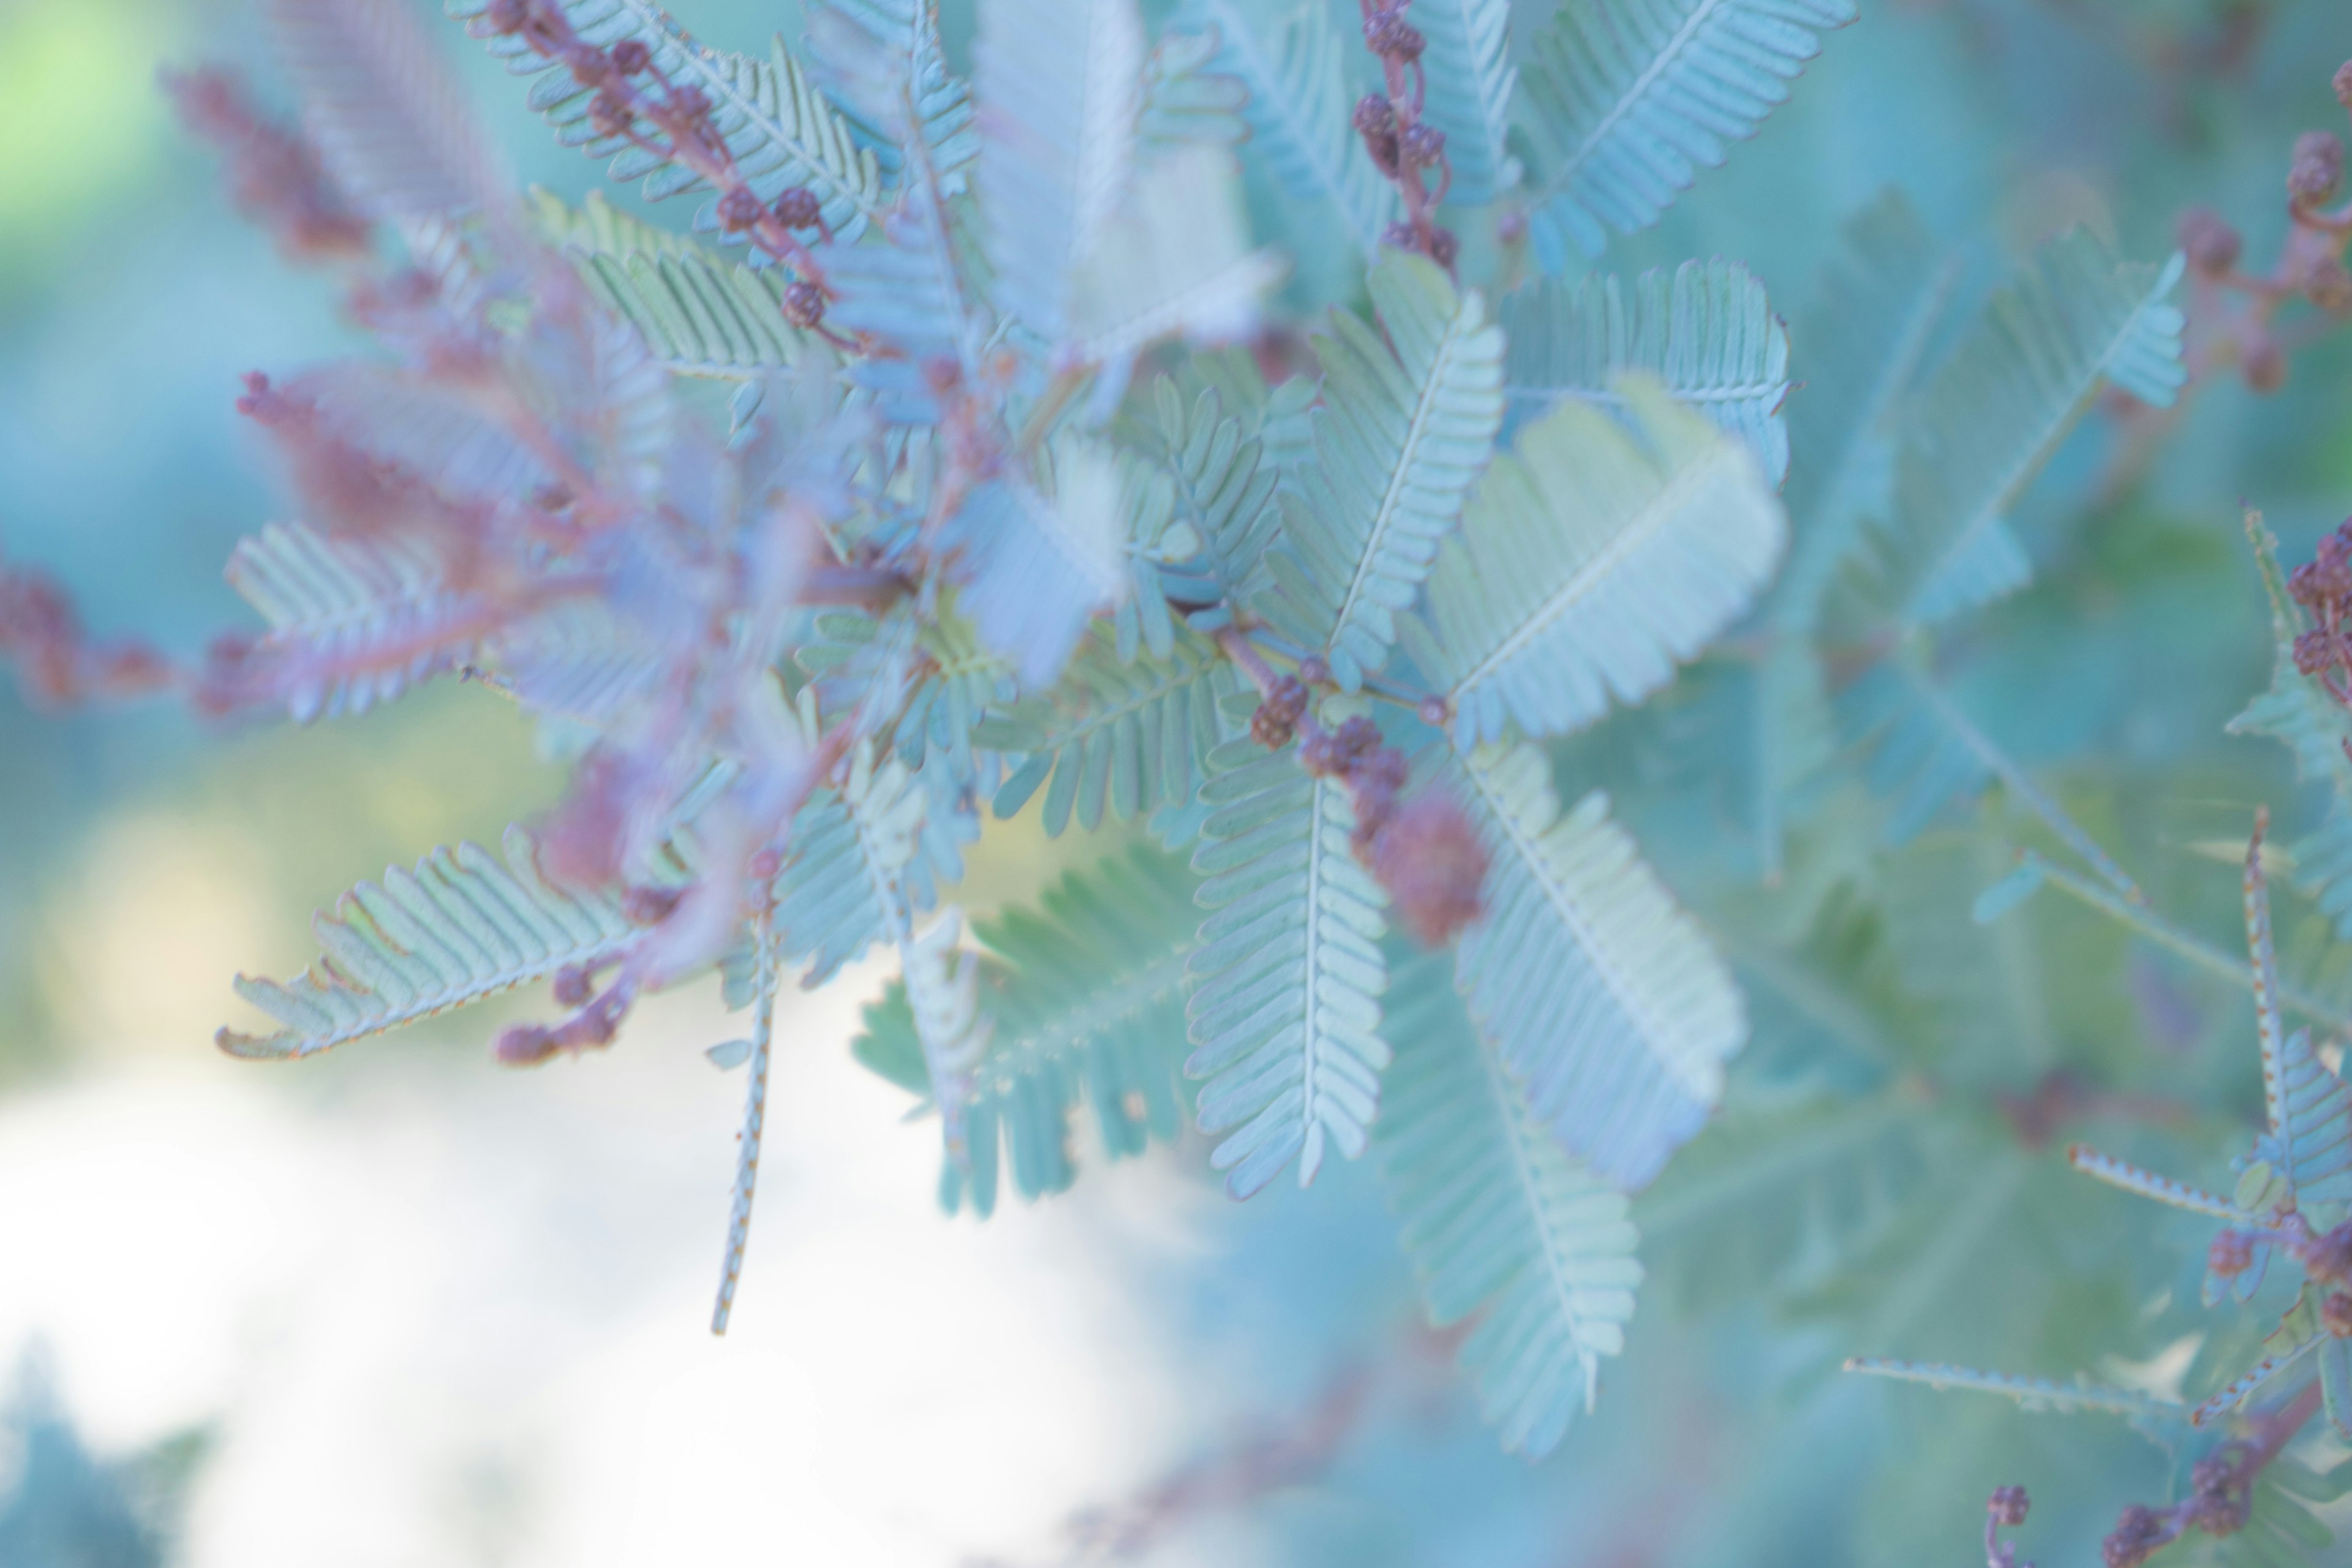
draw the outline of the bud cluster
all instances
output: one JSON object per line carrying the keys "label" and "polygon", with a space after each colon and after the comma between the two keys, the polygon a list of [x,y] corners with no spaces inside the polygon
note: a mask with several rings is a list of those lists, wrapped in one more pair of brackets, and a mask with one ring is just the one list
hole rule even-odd
{"label": "bud cluster", "polygon": [[789,187],[770,203],[752,190],[712,119],[714,105],[700,87],[671,82],[644,41],[627,37],[603,47],[575,30],[558,0],[493,0],[473,28],[497,36],[520,37],[537,54],[562,64],[580,85],[595,90],[586,112],[590,126],[600,137],[623,141],[688,167],[719,192],[715,213],[722,233],[743,236],[764,253],[789,267],[796,280],[785,289],[780,310],[794,327],[821,333],[840,347],[853,346],[822,325],[832,291],[799,232],[814,229],[828,242],[832,237],[818,197],[804,186]]}
{"label": "bud cluster", "polygon": [[1382,243],[1427,255],[1450,269],[1458,255],[1458,237],[1434,222],[1433,214],[1451,186],[1444,132],[1421,121],[1427,84],[1423,63],[1426,37],[1404,17],[1409,0],[1363,0],[1362,33],[1367,47],[1381,60],[1385,90],[1368,93],[1356,104],[1351,121],[1376,168],[1397,186],[1405,202],[1407,217],[1386,229]]}
{"label": "bud cluster", "polygon": [[2339,701],[2352,707],[2352,636],[2347,636],[2347,618],[2352,618],[2352,520],[2348,520],[2319,542],[2314,560],[2297,567],[2288,580],[2290,596],[2312,615],[2314,626],[2297,637],[2292,648],[2298,671],[2317,679]]}
{"label": "bud cluster", "polygon": [[[2296,139],[2285,180],[2290,230],[2271,269],[2256,275],[2242,268],[2245,243],[2237,229],[2209,207],[2190,208],[2179,217],[2175,235],[2198,287],[2192,305],[2189,358],[2192,377],[2232,363],[2252,389],[2267,394],[2284,384],[2290,340],[2276,331],[2273,320],[2281,308],[2300,298],[2336,321],[2352,317],[2352,272],[2344,262],[2347,240],[2352,240],[2352,205],[2333,211],[2325,206],[2344,189],[2345,143],[2334,132],[2312,131]],[[2338,100],[2352,110],[2352,62],[2347,62],[2333,78]],[[2242,301],[2232,308],[2223,301],[2232,294]]]}

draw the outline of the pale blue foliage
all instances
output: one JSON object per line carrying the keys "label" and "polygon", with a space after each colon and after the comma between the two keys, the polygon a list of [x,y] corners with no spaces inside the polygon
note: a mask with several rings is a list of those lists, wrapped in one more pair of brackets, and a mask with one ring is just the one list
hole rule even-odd
{"label": "pale blue foliage", "polygon": [[1249,1196],[1296,1161],[1302,1186],[1313,1180],[1330,1145],[1350,1159],[1362,1152],[1379,1106],[1380,1075],[1391,1055],[1379,1029],[1387,964],[1380,947],[1386,895],[1349,851],[1355,815],[1344,786],[1304,773],[1287,752],[1269,753],[1245,739],[1218,749],[1202,795],[1213,806],[1192,867],[1204,878],[1198,900],[1211,910],[1189,967],[1197,983],[1188,1008],[1194,1049],[1185,1071],[1203,1080],[1197,1113],[1203,1131],[1221,1136],[1212,1158],[1235,1197]]}
{"label": "pale blue foliage", "polygon": [[1590,256],[1601,253],[1610,231],[1629,235],[1651,226],[1703,169],[1723,163],[1731,142],[1752,135],[1762,120],[1788,96],[1790,82],[1820,48],[1819,34],[1853,20],[1853,0],[1566,0],[1523,63],[1517,124],[1531,152],[1529,235],[1546,271],[1562,271],[1571,244]]}
{"label": "pale blue foliage", "polygon": [[1500,421],[1502,333],[1488,323],[1478,294],[1458,295],[1442,270],[1423,258],[1393,253],[1374,268],[1369,282],[1381,332],[1345,311],[1334,315],[1332,334],[1318,341],[1325,374],[1325,411],[1316,435],[1316,461],[1283,496],[1283,552],[1265,558],[1275,591],[1261,595],[1256,607],[1278,628],[1306,647],[1322,649],[1341,689],[1352,691],[1385,664],[1400,614],[1409,609],[1487,458]]}

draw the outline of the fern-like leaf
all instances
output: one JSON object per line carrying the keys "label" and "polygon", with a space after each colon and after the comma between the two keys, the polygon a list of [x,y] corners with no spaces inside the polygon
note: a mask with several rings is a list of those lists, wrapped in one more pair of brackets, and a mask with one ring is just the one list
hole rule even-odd
{"label": "fern-like leaf", "polygon": [[1378,1107],[1379,1074],[1391,1054],[1378,1029],[1386,964],[1379,944],[1386,896],[1349,852],[1354,809],[1339,781],[1307,774],[1289,749],[1272,754],[1241,739],[1218,748],[1202,795],[1212,808],[1192,865],[1205,878],[1198,900],[1210,910],[1189,968],[1198,982],[1188,1008],[1193,1052],[1185,1070],[1204,1083],[1197,1110],[1202,1131],[1222,1136],[1212,1157],[1234,1197],[1251,1196],[1295,1159],[1302,1186],[1318,1173],[1329,1143],[1351,1158],[1362,1152]]}
{"label": "fern-like leaf", "polygon": [[1081,446],[1063,452],[1052,497],[1017,478],[992,481],[975,490],[942,538],[961,552],[967,580],[960,600],[988,646],[1012,659],[1024,687],[1039,691],[1051,685],[1077,645],[1093,614],[1112,605],[1123,590],[1121,477],[1108,451]]}
{"label": "fern-like leaf", "polygon": [[1629,285],[1617,275],[1591,275],[1574,284],[1542,279],[1503,297],[1496,313],[1508,339],[1504,370],[1507,407],[1506,433],[1565,397],[1619,409],[1616,380],[1629,370],[1655,378],[1674,397],[1746,441],[1776,485],[1788,471],[1790,446],[1780,406],[1789,394],[1788,336],[1758,280],[1738,263],[1687,261],[1672,272],[1644,271]]}
{"label": "fern-like leaf", "polygon": [[1805,346],[1805,389],[1789,413],[1792,455],[1784,489],[1793,531],[1790,561],[1772,594],[1775,623],[1809,632],[1815,626],[1823,598],[1863,538],[1864,518],[1885,514],[1893,500],[1896,412],[1914,387],[1936,326],[1945,312],[1955,270],[1899,192],[1890,190],[1848,220],[1797,324],[1797,337]]}
{"label": "fern-like leaf", "polygon": [[1351,691],[1385,663],[1400,614],[1412,605],[1492,449],[1501,414],[1502,333],[1488,323],[1478,294],[1457,295],[1444,273],[1424,258],[1392,251],[1370,274],[1370,289],[1385,336],[1348,312],[1335,313],[1333,334],[1318,339],[1327,406],[1316,435],[1316,461],[1283,496],[1285,552],[1265,558],[1276,589],[1258,601],[1265,616],[1297,642],[1323,651],[1341,689]]}
{"label": "fern-like leaf", "polygon": [[1673,1150],[1696,1131],[1721,1092],[1724,1062],[1745,1040],[1743,1001],[1721,961],[1607,813],[1607,800],[1596,793],[1563,815],[1541,751],[1522,746],[1487,749],[1447,764],[1444,775],[1470,807],[1492,855],[1479,920],[1463,935],[1456,974],[1483,1033],[1527,1087],[1531,1106],[1561,1142],[1622,1189],[1648,1183]]}
{"label": "fern-like leaf", "polygon": [[1517,75],[1510,47],[1510,6],[1507,0],[1418,0],[1412,19],[1427,41],[1421,64],[1427,86],[1420,120],[1444,132],[1452,182],[1446,197],[1450,204],[1478,205],[1494,200],[1517,184],[1520,169],[1507,145]]}
{"label": "fern-like leaf", "polygon": [[1411,654],[1452,705],[1455,740],[1463,749],[1500,737],[1508,720],[1532,736],[1565,734],[1601,718],[1612,700],[1630,705],[1671,679],[1675,669],[1746,609],[1779,562],[1787,531],[1781,511],[1749,448],[1671,400],[1655,383],[1627,377],[1616,384],[1637,436],[1598,410],[1570,403],[1523,431],[1514,451],[1493,462],[1429,583],[1427,636],[1412,622]]}
{"label": "fern-like leaf", "polygon": [[1189,623],[1205,632],[1231,623],[1231,605],[1260,586],[1259,564],[1279,531],[1279,512],[1273,503],[1278,474],[1265,458],[1264,443],[1249,435],[1243,417],[1224,415],[1222,398],[1212,386],[1187,403],[1172,377],[1161,376],[1152,384],[1157,424],[1147,438],[1171,479],[1175,521],[1190,530],[1197,548],[1162,566],[1161,579],[1166,596],[1190,607]]}
{"label": "fern-like leaf", "polygon": [[338,185],[368,213],[397,222],[413,237],[424,225],[468,214],[496,211],[508,188],[467,107],[465,94],[411,9],[394,0],[270,0],[265,13],[273,40],[300,91],[305,121]]}
{"label": "fern-like leaf", "polygon": [[1260,37],[1236,0],[1186,0],[1181,16],[1213,30],[1223,47],[1215,63],[1244,82],[1249,97],[1244,110],[1255,146],[1290,196],[1318,211],[1333,210],[1366,258],[1376,255],[1382,233],[1399,212],[1397,190],[1373,163],[1349,121],[1347,41],[1336,33],[1321,0],[1307,0],[1277,24],[1271,43]]}
{"label": "fern-like leaf", "polygon": [[1475,1381],[1483,1411],[1508,1449],[1536,1458],[1556,1447],[1577,1413],[1591,1408],[1602,1357],[1619,1354],[1642,1274],[1625,1202],[1564,1153],[1528,1110],[1520,1089],[1471,1026],[1439,955],[1417,958],[1396,977],[1392,1019],[1398,1051],[1383,1082],[1386,1109],[1376,1136],[1381,1173],[1432,1320],[1441,1327],[1485,1310],[1461,1351],[1462,1364]]}
{"label": "fern-like leaf", "polygon": [[1893,1380],[1924,1384],[1939,1391],[1955,1388],[1994,1394],[2013,1400],[2027,1411],[2117,1415],[2147,1422],[2179,1424],[2189,1415],[2188,1405],[2137,1391],[2099,1384],[2084,1379],[2067,1384],[2045,1379],[1948,1365],[1871,1357],[1847,1361],[1845,1371]]}
{"label": "fern-like leaf", "polygon": [[1651,226],[1703,168],[1720,165],[1731,142],[1752,135],[1767,114],[1787,98],[1790,81],[1819,51],[1819,34],[1853,20],[1853,0],[1568,0],[1522,63],[1518,123],[1532,151],[1530,234],[1547,272],[1562,270],[1570,243],[1592,256],[1602,251],[1609,229],[1628,235]]}
{"label": "fern-like leaf", "polygon": [[2066,1151],[2069,1163],[2076,1170],[2109,1184],[2175,1208],[2230,1223],[2250,1218],[2231,1200],[2188,1185],[2119,1160],[2084,1145],[2074,1144]]}
{"label": "fern-like leaf", "polygon": [[[853,239],[887,207],[875,153],[860,145],[848,122],[818,91],[779,37],[766,60],[707,47],[691,37],[656,0],[560,0],[565,16],[583,39],[604,47],[627,38],[644,44],[667,81],[703,91],[712,105],[711,121],[743,176],[764,200],[791,186],[805,186],[818,196],[826,223],[836,236]],[[598,134],[588,116],[593,93],[556,61],[535,52],[521,37],[491,33],[482,20],[490,0],[444,0],[447,14],[465,20],[514,75],[535,77],[527,102],[556,129],[560,142],[610,163],[607,174],[617,182],[640,179],[649,201],[708,187],[691,169],[618,138]],[[714,203],[708,203],[695,219],[698,229],[718,230]]]}
{"label": "fern-like leaf", "polygon": [[1184,804],[1205,772],[1208,754],[1218,740],[1217,701],[1235,685],[1231,667],[1203,637],[1181,633],[1167,658],[1119,659],[1109,628],[1098,626],[1048,697],[990,715],[975,737],[984,745],[1021,757],[994,795],[993,808],[998,818],[1011,817],[1044,787],[1043,826],[1049,837],[1059,837],[1072,820],[1092,832],[1106,816],[1124,822],[1167,803]]}
{"label": "fern-like leaf", "polygon": [[654,227],[620,211],[593,191],[576,212],[544,190],[533,192],[542,232],[572,258],[579,272],[602,302],[636,329],[656,358],[672,371],[701,375],[746,376],[795,363],[808,350],[808,338],[787,323],[780,311],[786,278],[778,268],[756,269],[716,257],[689,238]]}
{"label": "fern-like leaf", "polygon": [[[896,937],[894,913],[901,905],[900,886],[922,850],[929,798],[913,773],[896,756],[877,763],[871,741],[861,742],[845,784],[814,792],[795,819],[792,836],[793,856],[777,882],[776,923],[787,957],[814,961],[803,984],[815,986],[877,942]],[[906,905],[920,910],[927,900],[908,899]]]}
{"label": "fern-like leaf", "polygon": [[531,841],[519,827],[507,830],[504,865],[472,843],[434,851],[410,873],[389,868],[381,883],[362,882],[312,922],[324,954],[301,975],[286,984],[238,976],[237,994],[286,1026],[277,1034],[260,1037],[221,1029],[215,1042],[230,1055],[249,1058],[302,1057],[417,1021],[548,976],[567,966],[596,967],[621,955],[640,934],[609,896],[559,889],[538,875]]}
{"label": "fern-like leaf", "polygon": [[2183,269],[2179,256],[2162,267],[2116,262],[2098,240],[2079,229],[2046,247],[2029,274],[1993,300],[1982,321],[1926,390],[1916,430],[1899,459],[1894,517],[1879,536],[1881,581],[1869,592],[1874,604],[1915,625],[1932,624],[2002,596],[2030,578],[2030,563],[2004,515],[2104,384],[2112,384],[2151,405],[2167,406],[2187,376],[2180,359],[2183,316],[2168,300]]}
{"label": "fern-like leaf", "polygon": [[975,50],[981,140],[979,174],[989,216],[989,250],[1002,305],[1048,343],[1067,335],[1072,293],[1080,265],[1118,211],[1133,175],[1147,37],[1134,0],[994,0],[984,11]]}
{"label": "fern-like leaf", "polygon": [[935,1103],[940,1117],[948,1161],[961,1169],[970,1162],[968,1112],[973,1094],[975,1071],[992,1042],[993,1024],[980,1002],[981,955],[960,947],[964,927],[961,910],[951,905],[920,937],[909,935],[903,902],[890,919],[898,926],[905,991]]}
{"label": "fern-like leaf", "polygon": [[827,92],[840,104],[861,143],[872,150],[884,174],[909,178],[909,142],[919,137],[921,159],[952,194],[961,188],[961,172],[978,155],[970,87],[949,70],[934,0],[817,0],[807,7],[807,51]]}

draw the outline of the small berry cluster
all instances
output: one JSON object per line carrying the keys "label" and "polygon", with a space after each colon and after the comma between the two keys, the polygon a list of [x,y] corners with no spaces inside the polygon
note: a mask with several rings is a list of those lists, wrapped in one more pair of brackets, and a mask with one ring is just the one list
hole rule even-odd
{"label": "small berry cluster", "polygon": [[1295,676],[1275,677],[1253,650],[1238,661],[1260,677],[1262,698],[1251,721],[1252,739],[1270,751],[1299,740],[1298,763],[1311,776],[1339,779],[1349,790],[1356,818],[1350,850],[1388,892],[1394,908],[1415,940],[1429,948],[1443,946],[1476,917],[1488,861],[1487,850],[1456,805],[1443,795],[1426,791],[1409,803],[1402,799],[1411,769],[1402,752],[1385,742],[1376,723],[1359,714],[1328,730],[1309,716],[1310,687],[1330,685],[1330,669],[1321,658],[1307,657]]}
{"label": "small berry cluster", "polygon": [[1403,16],[1409,0],[1361,0],[1365,45],[1381,60],[1387,91],[1368,93],[1355,105],[1352,121],[1374,163],[1402,195],[1408,216],[1385,232],[1384,243],[1426,255],[1451,270],[1458,253],[1458,241],[1453,232],[1434,223],[1433,212],[1450,189],[1452,175],[1443,131],[1422,121],[1427,82],[1422,58],[1427,41]]}
{"label": "small berry cluster", "polygon": [[[1988,1501],[1988,1521],[1984,1536],[1988,1568],[2020,1568],[2016,1545],[1999,1541],[1999,1531],[2004,1528],[2014,1529],[2025,1523],[2031,1502],[2024,1487],[2012,1485],[1995,1488]],[[2022,1568],[2032,1568],[2029,1563]]]}
{"label": "small berry cluster", "polygon": [[2319,542],[2314,560],[2296,567],[2287,584],[2293,599],[2310,612],[2315,624],[2297,637],[2292,647],[2297,669],[2315,679],[2340,703],[2352,708],[2352,518]]}
{"label": "small berry cluster", "polygon": [[493,0],[475,26],[494,35],[520,37],[536,53],[562,64],[582,86],[594,90],[588,110],[589,125],[602,137],[619,139],[692,170],[718,192],[717,216],[725,233],[743,236],[764,254],[789,268],[795,280],[785,288],[781,311],[793,326],[824,336],[840,348],[856,346],[823,325],[833,293],[801,233],[814,230],[828,242],[832,237],[818,197],[804,186],[789,187],[770,203],[753,191],[712,120],[713,104],[701,88],[670,82],[644,42],[629,37],[602,47],[581,37],[555,0]]}
{"label": "small berry cluster", "polygon": [[[2179,218],[2176,235],[2196,281],[2189,360],[2193,377],[2233,363],[2251,388],[2266,393],[2278,389],[2287,375],[2289,350],[2298,342],[2277,331],[2273,321],[2282,307],[2301,297],[2328,318],[2321,331],[2352,318],[2352,272],[2344,261],[2347,240],[2352,240],[2352,204],[2332,210],[2326,208],[2344,184],[2344,145],[2336,133],[2314,130],[2294,143],[2285,184],[2291,229],[2268,273],[2250,275],[2240,268],[2244,244],[2238,231],[2210,208],[2192,208]],[[2352,110],[2352,62],[2347,62],[2333,78],[2336,97]],[[2229,295],[2243,300],[2234,310],[2224,301]]]}

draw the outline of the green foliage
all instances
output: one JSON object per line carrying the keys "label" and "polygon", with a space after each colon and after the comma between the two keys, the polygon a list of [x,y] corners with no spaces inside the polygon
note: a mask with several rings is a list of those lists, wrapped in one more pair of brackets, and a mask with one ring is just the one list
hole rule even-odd
{"label": "green foliage", "polygon": [[410,873],[388,868],[381,883],[361,882],[312,924],[324,953],[307,972],[286,984],[239,976],[237,994],[286,1026],[268,1037],[221,1030],[217,1043],[231,1055],[253,1058],[300,1057],[412,1023],[551,975],[566,967],[593,968],[616,955],[635,933],[614,899],[558,889],[538,872],[531,840],[518,827],[507,833],[504,866],[475,844],[434,851]]}
{"label": "green foliage", "polygon": [[1297,642],[1323,651],[1342,690],[1353,690],[1385,664],[1400,613],[1409,608],[1487,458],[1500,421],[1502,334],[1487,323],[1478,294],[1459,295],[1440,269],[1424,259],[1397,255],[1374,267],[1369,283],[1381,332],[1347,312],[1334,316],[1332,333],[1317,343],[1325,372],[1325,413],[1316,436],[1316,461],[1284,495],[1283,552],[1269,553],[1265,562],[1276,587],[1256,603],[1261,614]]}

